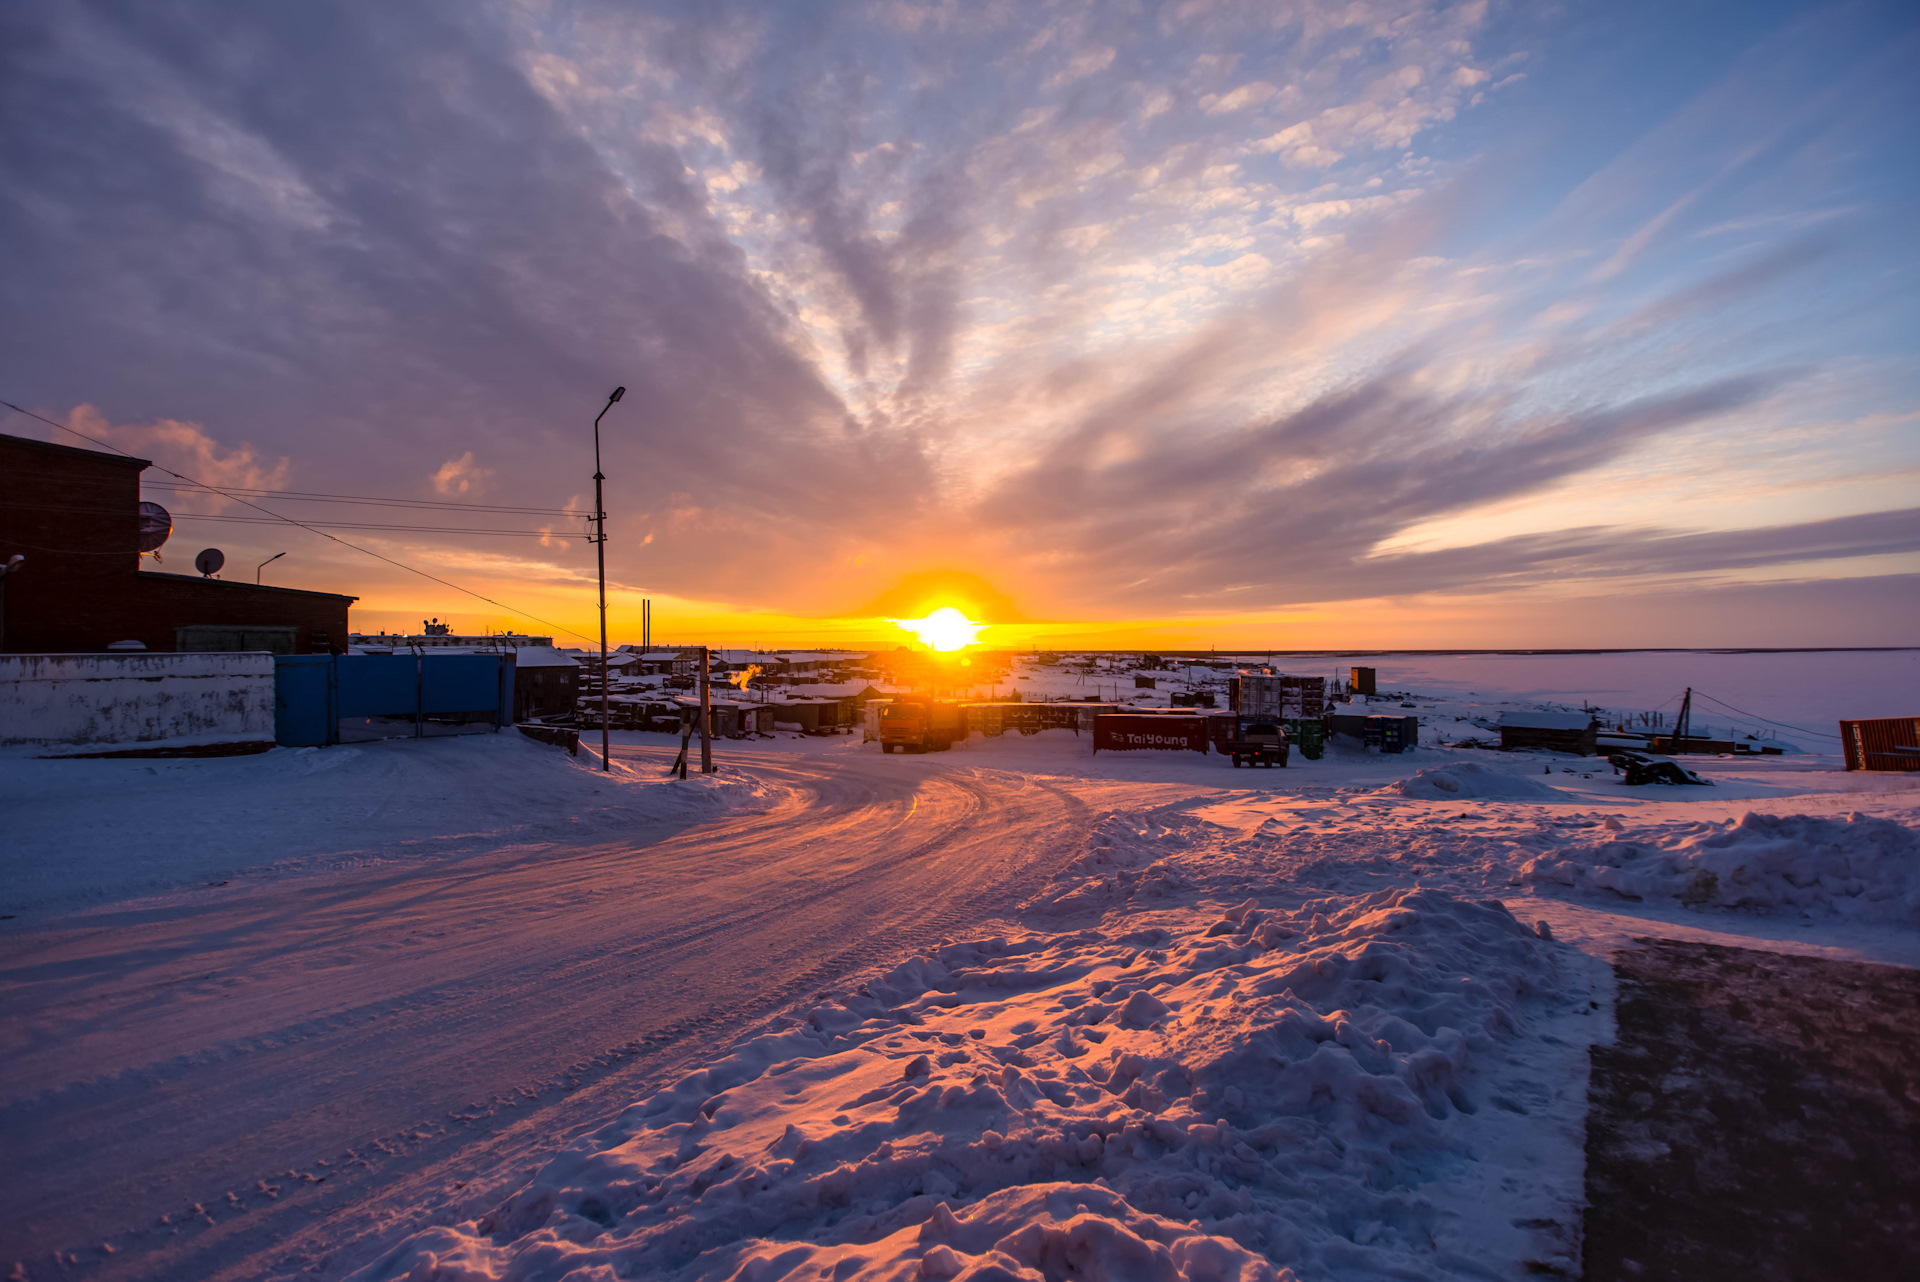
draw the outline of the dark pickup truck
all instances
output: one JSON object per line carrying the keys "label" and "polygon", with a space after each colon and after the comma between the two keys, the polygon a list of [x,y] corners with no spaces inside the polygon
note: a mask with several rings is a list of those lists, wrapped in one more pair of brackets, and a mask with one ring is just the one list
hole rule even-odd
{"label": "dark pickup truck", "polygon": [[1222,744],[1222,750],[1231,756],[1234,767],[1249,766],[1286,767],[1291,749],[1284,727],[1274,723],[1256,722],[1243,726],[1241,738]]}

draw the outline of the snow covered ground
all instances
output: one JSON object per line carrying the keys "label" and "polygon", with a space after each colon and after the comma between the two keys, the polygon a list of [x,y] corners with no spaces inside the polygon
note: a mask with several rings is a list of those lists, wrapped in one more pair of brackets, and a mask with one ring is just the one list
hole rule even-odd
{"label": "snow covered ground", "polygon": [[[178,762],[157,823],[103,811],[105,853],[47,878],[32,900],[46,924],[8,936],[0,983],[10,1016],[31,1008],[33,1034],[1,1115],[11,1126],[73,1097],[86,1074],[128,1083],[171,1024],[115,1012],[156,975],[115,987],[110,967],[218,936],[201,922],[166,944],[143,938],[103,954],[98,903],[147,890],[127,841],[177,853],[169,869],[240,868],[277,916],[311,884],[344,899],[365,869],[388,878],[381,903],[405,909],[409,945],[434,921],[459,922],[496,877],[514,876],[510,1021],[440,1023],[438,965],[457,971],[489,953],[405,952],[314,929],[314,955],[405,961],[406,1040],[356,1031],[353,1052],[460,1068],[463,1125],[486,1133],[540,1048],[508,1046],[523,1019],[550,1041],[579,1023],[607,1042],[655,1024],[646,1003],[673,995],[682,1032],[614,1052],[564,1126],[531,1098],[516,1144],[467,1147],[443,1124],[434,1161],[301,1217],[234,1176],[176,1183],[175,1201],[219,1212],[119,1235],[111,1255],[70,1231],[65,1266],[104,1277],[314,1274],[366,1278],[1154,1278],[1525,1277],[1578,1264],[1587,1046],[1611,1033],[1608,952],[1645,933],[1920,965],[1920,777],[1846,774],[1810,733],[1787,756],[1689,759],[1712,787],[1627,787],[1602,760],[1456,746],[1501,707],[1581,703],[1590,675],[1566,659],[1558,692],[1532,667],[1525,691],[1427,689],[1378,660],[1383,688],[1409,691],[1428,747],[1391,757],[1336,743],[1322,760],[1252,771],[1195,753],[1100,753],[1069,732],[970,740],[947,753],[889,757],[847,738],[719,744],[723,774],[684,791],[658,781],[662,737],[621,736],[646,771],[617,783],[533,745],[389,745],[339,767],[334,787],[286,753],[251,759],[283,780],[278,811],[208,762]],[[20,784],[5,764],[0,785],[32,820],[0,844],[16,868],[82,848],[59,833],[89,793],[56,773]],[[350,1136],[367,1092],[393,1089],[353,1071],[333,1094],[304,1087],[300,1105]],[[127,1134],[120,1152],[58,1172],[79,1188],[105,1164],[156,1161],[153,1143]],[[1753,713],[1814,728],[1816,716],[1760,690],[1725,696]],[[102,1063],[61,1066],[45,1048],[78,1020]],[[142,899],[139,931],[170,932],[187,891]],[[222,815],[226,855],[188,858],[200,814]],[[272,1003],[321,1000],[325,984],[272,990]],[[36,1002],[79,966],[93,987]],[[145,763],[88,762],[138,786]],[[281,1052],[269,1036],[248,1072],[271,1074]],[[1898,659],[1874,698],[1905,700]],[[496,869],[484,845],[535,852]],[[430,900],[408,882],[412,867],[435,872]],[[815,959],[867,934],[872,948]],[[658,979],[622,957],[659,956]],[[47,1115],[72,1131],[97,1113]],[[338,807],[340,832],[313,833]]]}
{"label": "snow covered ground", "polygon": [[659,772],[638,773],[625,765],[605,774],[585,751],[577,759],[511,731],[418,743],[406,740],[322,748],[278,749],[255,756],[174,759],[0,760],[0,811],[7,819],[0,845],[0,913],[31,917],[248,875],[289,874],[443,859],[514,844],[599,840],[772,802],[770,787],[733,771],[670,782]]}

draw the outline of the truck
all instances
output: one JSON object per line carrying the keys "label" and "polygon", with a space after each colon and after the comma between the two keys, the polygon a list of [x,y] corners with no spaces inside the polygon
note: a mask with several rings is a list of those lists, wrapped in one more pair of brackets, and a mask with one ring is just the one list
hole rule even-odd
{"label": "truck", "polygon": [[1224,744],[1222,749],[1230,755],[1234,766],[1287,766],[1290,750],[1286,729],[1276,722],[1257,721],[1244,724],[1240,738]]}
{"label": "truck", "polygon": [[880,707],[879,720],[880,738],[883,753],[945,751],[966,734],[961,705],[951,700],[905,699],[892,701]]}

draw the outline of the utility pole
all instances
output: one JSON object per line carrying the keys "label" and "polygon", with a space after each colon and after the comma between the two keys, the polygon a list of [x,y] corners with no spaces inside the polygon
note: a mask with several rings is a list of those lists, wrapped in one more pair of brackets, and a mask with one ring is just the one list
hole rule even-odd
{"label": "utility pole", "polygon": [[601,666],[600,675],[602,690],[602,772],[610,771],[610,673],[608,665],[608,640],[606,616],[605,561],[604,551],[606,539],[604,502],[599,429],[601,420],[608,409],[624,397],[625,386],[618,386],[611,394],[607,403],[594,420],[595,470],[594,476],[596,497],[595,521],[596,533],[592,540],[597,546]]}
{"label": "utility pole", "polygon": [[1669,754],[1685,753],[1689,750],[1685,745],[1686,740],[1690,739],[1692,734],[1690,717],[1691,695],[1691,688],[1687,687],[1672,734],[1669,739]]}
{"label": "utility pole", "polygon": [[700,671],[699,678],[701,773],[710,774],[714,772],[711,750],[710,659],[710,649],[703,645],[700,649]]}

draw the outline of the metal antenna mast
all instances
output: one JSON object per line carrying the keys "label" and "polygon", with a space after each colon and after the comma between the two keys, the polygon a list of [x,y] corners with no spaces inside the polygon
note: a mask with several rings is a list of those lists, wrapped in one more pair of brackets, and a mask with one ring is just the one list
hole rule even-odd
{"label": "metal antenna mast", "polygon": [[605,412],[624,397],[625,387],[620,385],[611,393],[606,404],[594,420],[596,510],[594,519],[596,532],[592,540],[597,544],[598,562],[598,576],[602,705],[602,770],[610,772],[610,676],[608,661],[604,546],[606,541],[604,500],[599,428]]}

